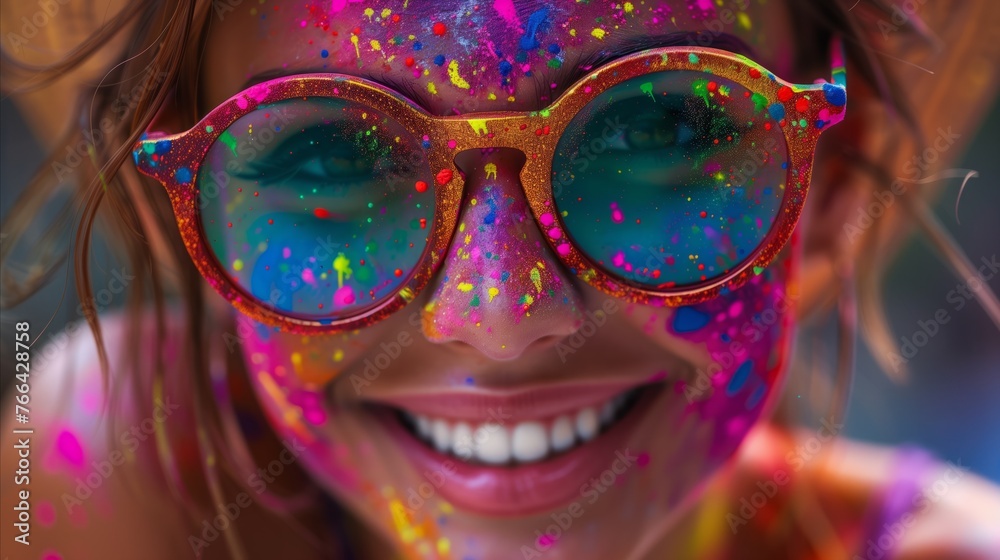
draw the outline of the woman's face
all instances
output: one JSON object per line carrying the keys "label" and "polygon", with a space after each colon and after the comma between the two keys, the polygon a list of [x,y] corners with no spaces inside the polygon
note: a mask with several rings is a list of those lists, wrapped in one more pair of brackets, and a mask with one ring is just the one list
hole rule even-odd
{"label": "woman's face", "polygon": [[[511,149],[462,155],[467,185],[457,232],[435,278],[414,302],[388,319],[366,329],[330,336],[302,336],[278,332],[237,317],[243,353],[253,385],[276,430],[299,450],[297,460],[342,503],[398,547],[426,557],[459,558],[623,558],[656,542],[682,504],[734,451],[765,410],[781,382],[790,334],[797,253],[792,245],[745,286],[701,304],[680,308],[637,305],[611,298],[581,282],[553,255],[528,207],[518,173],[523,158]],[[770,0],[690,0],[611,2],[489,0],[483,3],[415,0],[377,5],[351,0],[315,2],[217,2],[204,65],[205,107],[214,107],[260,76],[331,71],[404,86],[407,94],[433,114],[542,109],[568,87],[566,68],[606,51],[658,45],[679,32],[685,45],[712,40],[722,48],[739,49],[782,78],[792,79],[792,33],[784,5]]]}

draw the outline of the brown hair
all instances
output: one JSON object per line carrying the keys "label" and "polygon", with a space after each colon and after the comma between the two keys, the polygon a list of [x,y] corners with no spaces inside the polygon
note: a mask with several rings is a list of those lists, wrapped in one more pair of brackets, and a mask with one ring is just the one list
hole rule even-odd
{"label": "brown hair", "polygon": [[[71,70],[114,47],[119,53],[99,84],[80,94],[75,111],[80,120],[61,137],[42,170],[54,169],[66,146],[86,145],[89,158],[67,173],[73,180],[62,183],[63,173],[39,172],[4,220],[3,235],[18,241],[54,193],[67,189],[71,197],[56,223],[76,223],[71,249],[59,243],[59,227],[54,227],[34,246],[37,262],[27,278],[15,278],[8,264],[15,242],[5,241],[0,252],[2,261],[3,309],[16,305],[52,277],[67,255],[71,255],[78,293],[84,315],[96,339],[107,394],[115,394],[89,279],[92,235],[96,224],[105,228],[134,276],[126,301],[127,320],[137,326],[152,304],[157,341],[166,330],[166,299],[172,295],[181,302],[186,330],[184,359],[188,361],[199,447],[204,477],[195,483],[208,490],[217,509],[222,505],[223,471],[240,472],[225,436],[220,412],[210,390],[206,328],[224,319],[209,317],[201,280],[180,239],[169,203],[159,188],[129,165],[130,148],[167,103],[179,109],[183,125],[190,126],[198,119],[200,61],[212,17],[213,3],[208,0],[128,1],[118,13],[56,63],[38,66],[28,65],[3,50],[0,70],[7,92],[12,81],[23,85],[17,92],[44,87]],[[862,143],[873,125],[864,123],[873,106],[895,113],[896,131],[919,132],[903,96],[881,59],[868,46],[870,32],[860,24],[861,14],[890,14],[891,10],[878,0],[865,1],[850,10],[835,2],[792,1],[790,5],[797,24],[798,68],[821,68],[829,59],[828,46],[833,35],[844,39],[848,56],[851,102],[848,120],[836,131],[839,142],[826,144],[848,148],[833,152],[812,196],[820,204],[832,204],[852,191],[866,201],[872,197],[871,182],[857,181],[858,173],[869,175],[885,186],[893,176],[879,164],[888,153],[873,153]],[[807,247],[829,253],[842,285],[839,291],[842,355],[853,352],[854,281],[858,281],[861,314],[868,327],[864,333],[879,357],[895,345],[879,306],[879,281],[886,254],[898,244],[907,208],[961,271],[968,273],[969,265],[915,197],[904,197],[906,204],[900,204],[864,234],[857,262],[844,258],[841,232],[810,232],[806,239]],[[156,424],[162,469],[175,495],[195,511],[187,498],[195,494],[180,482],[168,450],[170,439],[164,424]],[[136,396],[151,411],[163,391],[165,371],[162,350],[150,379],[132,379]],[[139,349],[142,329],[129,329],[128,362],[136,372],[147,371]],[[241,548],[232,531],[225,533],[233,555],[240,555]],[[844,358],[840,378],[849,377],[851,360]],[[989,308],[999,309],[992,294],[981,295]],[[94,140],[95,121],[104,133],[100,142]],[[811,307],[828,308],[829,301],[813,300]],[[920,29],[908,24],[908,31],[920,36]],[[230,482],[246,479],[232,475]],[[834,399],[846,399],[845,391]]]}

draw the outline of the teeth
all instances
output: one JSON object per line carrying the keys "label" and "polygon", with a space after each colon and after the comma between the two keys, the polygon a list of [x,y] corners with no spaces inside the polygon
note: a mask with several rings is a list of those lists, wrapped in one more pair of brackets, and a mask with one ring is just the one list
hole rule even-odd
{"label": "teeth", "polygon": [[599,430],[598,417],[596,410],[592,407],[587,407],[579,411],[576,418],[576,432],[579,438],[584,441],[588,441],[596,436]]}
{"label": "teeth", "polygon": [[521,422],[514,428],[512,438],[512,452],[514,459],[522,462],[526,462],[538,460],[544,457],[548,454],[549,446],[545,428],[540,422]]}
{"label": "teeth", "polygon": [[509,431],[498,424],[488,423],[480,426],[474,434],[474,438],[477,443],[475,450],[475,456],[479,461],[489,464],[503,464],[509,462],[511,458],[511,445]]}
{"label": "teeth", "polygon": [[560,452],[572,447],[575,441],[575,435],[574,428],[569,416],[563,415],[558,417],[552,425],[551,434],[551,447],[553,451]]}
{"label": "teeth", "polygon": [[630,391],[616,396],[601,404],[583,408],[572,414],[565,414],[545,421],[535,420],[519,422],[510,427],[491,422],[476,425],[461,421],[451,421],[403,412],[407,424],[411,425],[418,436],[442,453],[449,453],[463,460],[493,465],[504,465],[512,462],[527,463],[540,461],[552,454],[565,452],[575,446],[591,440],[619,418],[624,407],[631,403],[634,392]]}
{"label": "teeth", "polygon": [[447,422],[438,418],[433,423],[432,427],[433,441],[436,448],[440,451],[445,451],[450,448],[451,432],[450,428]]}

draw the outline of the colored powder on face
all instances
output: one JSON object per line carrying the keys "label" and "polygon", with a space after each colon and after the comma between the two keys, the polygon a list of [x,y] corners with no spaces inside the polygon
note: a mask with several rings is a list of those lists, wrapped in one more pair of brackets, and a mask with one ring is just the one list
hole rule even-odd
{"label": "colored powder on face", "polygon": [[625,14],[629,14],[633,13],[634,9],[634,5],[630,2],[625,2],[623,7]]}
{"label": "colored powder on face", "polygon": [[377,40],[370,40],[370,45],[373,51],[381,51],[382,48],[380,42]]}
{"label": "colored powder on face", "polygon": [[489,298],[488,302],[492,302],[495,297],[499,294],[499,289],[495,287],[490,287],[487,291]]}
{"label": "colored powder on face", "polygon": [[536,268],[532,268],[529,273],[529,277],[535,287],[537,292],[541,294],[542,288],[541,278],[540,271]]}
{"label": "colored powder on face", "polygon": [[459,291],[467,293],[473,289],[473,284],[465,282],[463,282],[458,284],[457,288]]}
{"label": "colored powder on face", "polygon": [[356,51],[356,55],[359,59],[360,58],[359,39],[357,35],[352,35],[350,39],[351,42],[354,46]]}
{"label": "colored powder on face", "polygon": [[434,82],[429,82],[427,85],[427,89],[430,94],[435,95],[437,94],[437,90],[436,86]]}
{"label": "colored powder on face", "polygon": [[673,317],[673,330],[678,333],[687,333],[696,331],[707,325],[711,318],[706,314],[693,307],[679,307],[676,311]]}
{"label": "colored powder on face", "polygon": [[520,23],[513,0],[495,0],[493,4],[493,8],[501,18],[510,25],[514,27],[520,27]]}
{"label": "colored powder on face", "polygon": [[606,35],[606,31],[602,29],[598,28],[594,28],[591,32],[592,36],[599,40],[603,40],[604,39]]}
{"label": "colored powder on face", "polygon": [[74,466],[79,467],[84,464],[84,451],[77,437],[71,431],[63,430],[57,437],[56,445],[59,452],[68,462]]}
{"label": "colored powder on face", "polygon": [[460,76],[459,71],[458,60],[453,60],[449,63],[448,70],[449,78],[452,84],[461,89],[470,89],[470,84],[465,79]]}
{"label": "colored powder on face", "polygon": [[528,51],[539,47],[540,43],[536,38],[537,33],[546,31],[550,25],[548,19],[549,11],[549,7],[543,7],[530,15],[524,33],[519,42],[519,48],[524,51]]}

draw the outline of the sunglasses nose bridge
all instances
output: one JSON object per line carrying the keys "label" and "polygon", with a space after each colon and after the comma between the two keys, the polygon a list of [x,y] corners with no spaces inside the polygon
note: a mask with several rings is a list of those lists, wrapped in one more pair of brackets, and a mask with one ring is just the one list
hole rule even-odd
{"label": "sunglasses nose bridge", "polygon": [[[489,148],[476,148],[463,150],[455,155],[454,164],[459,171],[467,176],[475,169],[481,168],[487,179],[497,179],[498,175],[518,177],[527,160],[526,154],[518,148],[493,147]],[[488,162],[482,163],[488,158]]]}

